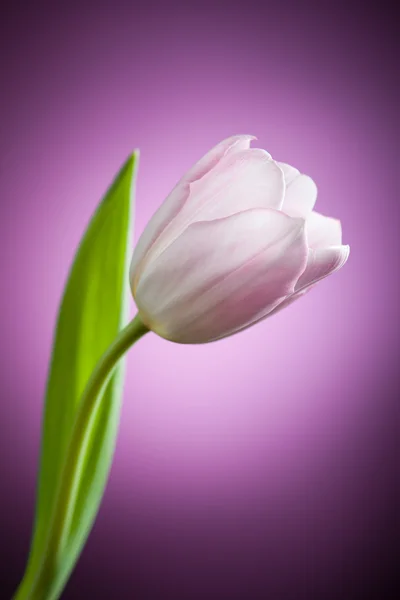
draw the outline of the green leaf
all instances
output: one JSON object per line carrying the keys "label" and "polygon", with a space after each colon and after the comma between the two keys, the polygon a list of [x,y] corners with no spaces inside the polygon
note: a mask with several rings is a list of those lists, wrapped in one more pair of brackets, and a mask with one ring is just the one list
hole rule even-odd
{"label": "green leaf", "polygon": [[[126,321],[128,292],[128,268],[131,251],[131,204],[139,152],[134,152],[127,160],[90,221],[78,250],[69,275],[59,313],[47,386],[42,434],[42,445],[34,531],[27,571],[18,592],[22,597],[29,591],[43,556],[59,483],[59,478],[82,393],[91,374],[100,357],[113,341]],[[74,541],[70,545],[63,569],[61,588],[69,575],[78,557],[95,518],[104,490],[113,454],[119,419],[123,377],[123,363],[121,360],[104,392],[103,401],[100,405],[85,456],[70,534]]]}

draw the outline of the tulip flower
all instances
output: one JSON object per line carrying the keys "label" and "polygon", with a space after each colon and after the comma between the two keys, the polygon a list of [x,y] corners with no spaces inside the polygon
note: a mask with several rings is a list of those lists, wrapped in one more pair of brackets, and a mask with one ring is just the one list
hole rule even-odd
{"label": "tulip flower", "polygon": [[313,211],[318,191],[312,179],[286,164],[275,162],[265,150],[250,147],[253,136],[234,136],[217,145],[187,172],[149,222],[134,251],[129,276],[132,291],[139,312],[124,328],[130,232],[129,217],[139,154],[135,152],[128,158],[92,218],[80,243],[65,288],[55,335],[46,393],[37,502],[31,549],[25,573],[13,600],[58,600],[84,545],[100,504],[113,456],[122,394],[123,373],[121,359],[132,346],[151,330],[164,338],[181,343],[206,343],[234,334],[268,317],[303,295],[319,281],[341,267],[349,256],[349,247],[341,244],[341,222]]}
{"label": "tulip flower", "polygon": [[182,343],[203,343],[226,337],[262,320],[301,296],[319,281],[343,266],[349,255],[349,246],[341,245],[341,222],[313,211],[318,189],[312,179],[287,164],[274,161],[265,150],[250,147],[253,136],[243,135],[230,137],[216,146],[186,173],[154,215],[141,236],[134,252],[130,270],[131,289],[142,320],[147,327],[166,339]]}

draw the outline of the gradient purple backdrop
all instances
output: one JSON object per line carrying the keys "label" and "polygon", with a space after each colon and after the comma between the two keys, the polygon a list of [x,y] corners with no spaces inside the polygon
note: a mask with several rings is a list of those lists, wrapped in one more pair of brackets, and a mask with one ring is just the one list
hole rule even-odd
{"label": "gradient purple backdrop", "polygon": [[376,587],[376,600],[390,598],[383,588],[390,570],[397,465],[394,402],[398,388],[398,274],[399,204],[397,182],[394,27],[387,12],[347,5],[233,4],[225,8],[204,4],[116,4],[46,9],[18,8],[3,15],[0,41],[2,85],[0,135],[1,337],[0,474],[0,539],[7,558],[2,564],[0,597],[9,598],[24,570],[32,521],[43,395],[55,318],[66,275],[76,247],[90,215],[128,153],[137,146],[141,152],[136,204],[135,238],[181,174],[217,141],[236,133],[252,133],[274,157],[293,164],[316,179],[319,188],[318,211],[340,218],[351,253],[348,265],[290,308],[240,335],[207,346],[178,346],[149,334],[130,352],[120,434],[108,488],[92,534],[63,598],[174,600],[291,600],[364,597]]}

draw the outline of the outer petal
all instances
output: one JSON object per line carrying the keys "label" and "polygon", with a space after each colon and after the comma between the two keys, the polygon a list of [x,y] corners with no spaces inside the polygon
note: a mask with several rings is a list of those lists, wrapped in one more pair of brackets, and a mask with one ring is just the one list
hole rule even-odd
{"label": "outer petal", "polygon": [[198,180],[205,175],[218,164],[218,163],[228,152],[233,153],[248,149],[250,146],[251,141],[256,139],[256,136],[246,135],[236,135],[228,138],[219,143],[207,153],[188,171],[184,177],[185,180],[190,182]]}
{"label": "outer petal", "polygon": [[268,208],[281,209],[285,190],[283,172],[266,151],[258,148],[252,148],[234,152],[228,152],[221,160],[216,167],[203,178],[192,183],[190,197],[172,226],[181,228],[183,223],[222,218],[250,208]]}
{"label": "outer petal", "polygon": [[345,246],[333,247],[314,250],[310,248],[306,268],[296,284],[294,293],[279,304],[270,315],[274,314],[298,299],[313,288],[320,280],[341,268],[347,260],[350,252],[350,247],[346,244]]}
{"label": "outer petal", "polygon": [[165,228],[162,234],[152,246],[145,258],[142,268],[154,260],[185,231],[188,226],[195,222],[213,220],[229,216],[253,208],[280,208],[283,202],[284,190],[283,173],[266,151],[259,149],[248,149],[243,151],[228,152],[214,168],[201,179],[190,184],[190,194],[178,214]]}
{"label": "outer petal", "polygon": [[305,271],[300,277],[295,287],[295,292],[301,291],[311,285],[313,285],[325,277],[329,275],[343,266],[349,257],[350,248],[347,244],[343,246],[332,247],[313,250],[314,249],[309,249],[307,264]]}
{"label": "outer petal", "polygon": [[146,268],[136,290],[135,299],[142,317],[160,336],[183,343],[202,343],[230,334],[251,322],[261,311],[265,314],[270,311],[284,298],[293,291],[295,283],[306,266],[307,248],[304,230],[304,221],[290,218],[278,211],[266,209],[252,209],[218,220],[194,223],[152,263]]}
{"label": "outer petal", "polygon": [[326,248],[330,246],[340,246],[342,243],[342,235],[341,224],[339,220],[329,217],[324,216],[319,213],[312,211],[306,222],[306,227],[308,243],[309,247],[315,249]]}
{"label": "outer petal", "polygon": [[286,190],[282,210],[291,217],[306,217],[312,210],[315,204],[317,196],[317,188],[315,183],[309,176],[302,174],[296,169],[285,163],[278,163],[284,174],[286,186]]}
{"label": "outer petal", "polygon": [[237,135],[226,139],[215,146],[188,171],[175,187],[150,220],[138,241],[135,248],[130,268],[131,280],[135,278],[140,264],[145,255],[161,234],[164,229],[174,218],[179,212],[189,197],[190,189],[190,183],[202,178],[207,172],[213,169],[228,151],[233,153],[239,151],[249,148],[251,140],[256,139],[254,136],[246,135]]}

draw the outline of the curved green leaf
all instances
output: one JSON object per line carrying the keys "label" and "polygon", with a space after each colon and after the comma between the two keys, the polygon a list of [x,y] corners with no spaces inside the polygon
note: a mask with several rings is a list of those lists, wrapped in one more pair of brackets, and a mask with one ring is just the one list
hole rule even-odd
{"label": "curved green leaf", "polygon": [[[39,567],[44,550],[66,450],[82,392],[99,358],[115,338],[126,320],[128,289],[128,263],[131,252],[131,204],[139,152],[134,152],[127,160],[90,221],[73,262],[60,307],[47,386],[42,433],[42,444],[34,530],[27,570],[19,591],[22,596],[28,591]],[[71,549],[65,558],[68,568],[63,568],[64,583],[77,559],[95,518],[103,493],[113,454],[119,419],[123,377],[123,362],[121,361],[108,384],[96,420],[91,441],[87,451],[71,529]]]}

